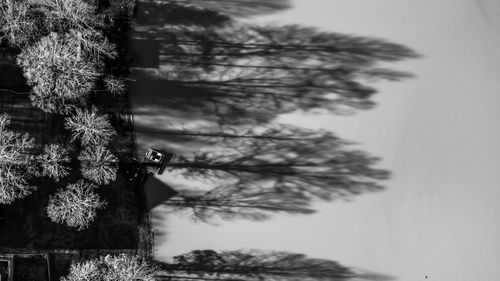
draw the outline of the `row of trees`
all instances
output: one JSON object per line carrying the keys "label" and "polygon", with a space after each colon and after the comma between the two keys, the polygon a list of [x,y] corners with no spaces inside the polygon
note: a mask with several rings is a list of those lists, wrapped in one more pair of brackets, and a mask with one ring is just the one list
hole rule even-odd
{"label": "row of trees", "polygon": [[213,250],[197,250],[175,257],[171,263],[149,262],[136,256],[124,255],[114,256],[110,255],[96,259],[74,264],[70,267],[70,274],[61,280],[66,281],[99,280],[119,281],[126,280],[143,280],[147,281],[158,280],[176,280],[180,281],[203,280],[232,281],[257,281],[261,280],[278,281],[346,281],[351,280],[382,281],[395,280],[391,277],[384,275],[346,267],[334,261],[307,257],[306,255],[288,252],[251,250],[227,251],[218,252]]}

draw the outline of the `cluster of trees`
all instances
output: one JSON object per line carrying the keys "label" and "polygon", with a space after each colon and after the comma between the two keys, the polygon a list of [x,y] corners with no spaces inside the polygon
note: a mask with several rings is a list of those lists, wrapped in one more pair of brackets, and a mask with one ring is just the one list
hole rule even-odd
{"label": "cluster of trees", "polygon": [[302,254],[287,252],[253,250],[223,251],[219,252],[212,250],[195,250],[186,254],[175,256],[172,262],[167,263],[161,262],[149,262],[136,256],[126,255],[108,256],[73,264],[68,275],[60,280],[67,281],[100,280],[118,281],[127,280],[170,280],[181,281],[204,280],[231,281],[257,281],[261,280],[278,281],[347,281],[351,280],[368,281],[384,281],[395,280],[391,276],[367,272],[362,270],[349,268],[331,260],[312,258]]}
{"label": "cluster of trees", "polygon": [[[0,38],[5,39],[9,45],[22,49],[17,58],[17,62],[23,69],[28,85],[32,87],[31,98],[34,105],[44,111],[65,114],[71,113],[75,109],[86,104],[90,92],[94,90],[98,79],[115,82],[103,84],[112,87],[107,90],[115,91],[116,85],[120,80],[116,78],[109,79],[102,73],[105,59],[116,59],[118,54],[115,47],[104,35],[104,29],[109,27],[109,22],[103,13],[99,13],[95,4],[81,0],[33,0],[21,1],[7,0],[0,5],[0,21],[3,27],[0,31]],[[123,82],[117,88],[123,88]]]}
{"label": "cluster of trees", "polygon": [[[106,119],[91,112],[81,112],[80,117],[97,118],[98,120],[79,120],[75,116],[67,117],[66,125],[72,132],[74,142],[79,140],[81,144],[85,144],[77,158],[80,162],[80,174],[85,180],[81,180],[74,183],[69,183],[66,188],[59,189],[57,193],[51,196],[47,208],[48,217],[55,222],[61,223],[81,230],[89,226],[96,216],[96,211],[107,204],[95,193],[96,185],[105,185],[115,181],[118,168],[118,158],[104,146],[110,139],[114,132]],[[9,129],[10,120],[8,115],[2,114],[0,118],[0,204],[10,204],[31,194],[36,188],[32,181],[38,177],[47,176],[58,182],[69,175],[71,170],[70,163],[72,161],[69,150],[60,144],[50,144],[45,146],[41,152],[37,152],[35,139],[31,137],[26,133],[20,133]],[[88,141],[93,145],[88,145]]]}
{"label": "cluster of trees", "polygon": [[[26,133],[20,133],[9,129],[10,119],[6,113],[0,116],[0,172],[2,175],[0,183],[0,202],[4,204],[11,204],[14,200],[23,198],[31,193],[36,187],[29,185],[29,178],[34,177],[47,176],[57,181],[69,175],[71,169],[69,165],[71,161],[70,155],[68,149],[59,144],[50,144],[45,146],[42,152],[37,152],[35,139],[31,137]],[[108,150],[99,145],[94,151],[87,148],[81,152],[79,158],[82,167],[80,171],[84,178],[94,181],[98,184],[107,184],[116,178],[117,158]],[[90,132],[91,135],[101,136],[102,131]],[[76,139],[79,135],[75,133],[74,136]]]}
{"label": "cluster of trees", "polygon": [[79,263],[75,263],[71,265],[68,275],[60,279],[62,281],[80,281],[95,280],[118,281],[133,281],[137,280],[148,281],[153,281],[157,280],[155,277],[155,267],[150,263],[136,256],[124,255],[114,256],[108,255],[97,259],[89,260]]}
{"label": "cluster of trees", "polygon": [[29,0],[23,1],[7,0],[0,3],[0,43],[18,50],[17,63],[22,69],[27,83],[31,88],[30,96],[33,106],[49,113],[64,115],[64,127],[71,136],[70,143],[48,144],[43,147],[27,134],[23,134],[9,130],[9,116],[3,114],[0,118],[0,149],[2,153],[0,167],[0,203],[9,204],[32,193],[36,188],[31,182],[31,178],[46,176],[58,182],[72,174],[71,167],[75,166],[74,159],[79,161],[80,171],[76,176],[85,179],[69,182],[50,197],[46,213],[51,220],[81,230],[87,227],[94,220],[97,210],[102,208],[107,204],[94,192],[98,185],[108,185],[117,179],[118,159],[107,146],[117,134],[106,115],[100,114],[96,107],[89,107],[89,96],[93,93],[116,95],[124,94],[126,90],[124,80],[107,73],[105,65],[114,62],[118,57],[117,47],[105,36],[105,32],[113,27],[115,14],[123,8],[129,9],[133,2],[129,0],[113,1],[107,9],[98,8],[98,1],[74,0]]}

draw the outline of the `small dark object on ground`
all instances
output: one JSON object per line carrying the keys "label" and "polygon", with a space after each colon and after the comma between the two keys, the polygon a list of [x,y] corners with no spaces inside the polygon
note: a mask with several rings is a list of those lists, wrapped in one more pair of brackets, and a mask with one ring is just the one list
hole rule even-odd
{"label": "small dark object on ground", "polygon": [[156,150],[150,148],[146,151],[145,156],[145,158],[156,163],[161,164],[162,164],[165,157],[165,154],[162,153]]}
{"label": "small dark object on ground", "polygon": [[174,154],[161,151],[150,148],[146,151],[145,156],[144,155],[145,160],[143,164],[146,168],[148,172],[149,173],[158,174],[162,174],[164,170],[166,164],[173,158]]}

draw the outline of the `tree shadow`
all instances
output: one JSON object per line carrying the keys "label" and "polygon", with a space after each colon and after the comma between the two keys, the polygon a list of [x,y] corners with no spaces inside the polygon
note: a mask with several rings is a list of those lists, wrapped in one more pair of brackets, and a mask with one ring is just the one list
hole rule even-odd
{"label": "tree shadow", "polygon": [[[0,89],[3,89],[5,93],[9,90],[19,92],[29,91],[29,87],[27,86],[26,81],[23,75],[22,69],[17,64],[16,66],[15,61],[11,61],[11,59],[5,58],[0,60]],[[5,54],[5,56],[14,56],[15,58],[15,53],[11,54]],[[6,52],[4,51],[0,49],[0,52]]]}
{"label": "tree shadow", "polygon": [[168,200],[163,203],[169,212],[178,213],[187,213],[192,220],[196,222],[202,222],[216,225],[221,220],[240,220],[261,221],[270,219],[272,216],[280,214],[297,215],[304,215],[316,213],[311,207],[311,201],[308,197],[294,193],[277,192],[270,190],[258,189],[246,190],[235,188],[234,184],[223,185],[201,194],[181,194]]}
{"label": "tree shadow", "polygon": [[153,79],[134,77],[135,81],[130,82],[130,92],[139,94],[133,94],[133,100],[136,114],[154,115],[161,111],[167,114],[173,118],[181,118],[187,120],[211,120],[220,124],[224,124],[231,123],[235,124],[256,123],[264,123],[273,119],[276,115],[280,113],[276,108],[268,106],[263,99],[262,101],[248,99],[243,96],[233,95],[229,91],[208,87],[206,85],[193,83],[183,83],[179,81],[163,79]]}
{"label": "tree shadow", "polygon": [[202,7],[188,6],[181,5],[184,3],[174,1],[162,2],[148,2],[138,1],[135,8],[136,12],[136,16],[135,20],[137,24],[145,26],[156,25],[163,25],[167,24],[172,25],[186,25],[219,26],[231,20],[229,17],[215,10],[207,9]]}
{"label": "tree shadow", "polygon": [[390,172],[376,167],[379,159],[363,151],[352,149],[345,144],[346,142],[326,132],[323,137],[302,140],[270,139],[259,139],[253,138],[223,140],[217,145],[218,149],[199,151],[189,155],[179,155],[166,165],[166,170],[177,170],[187,178],[197,179],[201,178],[218,182],[237,182],[232,185],[241,191],[264,190],[284,194],[295,194],[313,199],[330,200],[341,198],[347,198],[367,192],[379,191],[385,188],[379,183],[389,178]]}
{"label": "tree shadow", "polygon": [[191,7],[198,7],[219,12],[222,14],[237,17],[246,17],[262,15],[276,13],[291,8],[292,6],[290,0],[206,0],[202,1],[190,0],[176,0],[168,2],[174,2],[180,5],[185,5]]}
{"label": "tree shadow", "polygon": [[129,67],[148,68],[157,68],[159,65],[159,41],[152,39],[130,39],[128,43],[127,63]]}
{"label": "tree shadow", "polygon": [[160,270],[159,276],[165,280],[208,280],[235,280],[280,280],[284,281],[307,280],[334,280],[338,281],[357,280],[371,281],[376,280],[383,281],[396,280],[392,277],[384,274],[367,273],[357,269],[346,267],[335,261],[324,259],[311,258],[303,254],[288,252],[253,250],[222,251],[218,252],[213,250],[195,250],[186,254],[175,256],[172,263],[156,262]]}
{"label": "tree shadow", "polygon": [[388,179],[390,175],[388,171],[375,167],[379,160],[365,152],[351,149],[346,142],[325,131],[313,131],[283,125],[264,129],[260,128],[247,130],[245,133],[213,132],[166,131],[167,139],[179,136],[183,138],[201,138],[200,143],[209,138],[204,148],[197,151],[180,153],[165,165],[167,171],[183,177],[189,181],[189,186],[175,187],[183,192],[163,202],[172,212],[187,213],[195,221],[214,223],[219,220],[231,220],[242,219],[258,221],[268,219],[277,214],[310,214],[315,212],[310,205],[316,200],[330,201],[337,199],[349,199],[361,194],[383,190],[382,181]]}
{"label": "tree shadow", "polygon": [[[377,90],[372,84],[378,80],[398,81],[413,76],[409,73],[386,68],[387,63],[418,57],[414,51],[402,45],[375,38],[321,32],[315,29],[296,26],[256,26],[244,24],[233,24],[218,28],[187,28],[181,25],[173,27],[159,27],[133,33],[138,42],[132,60],[152,62],[148,67],[158,67],[158,69],[136,79],[131,86],[133,91],[141,91],[141,95],[146,94],[152,103],[162,101],[166,107],[178,109],[186,115],[196,115],[201,113],[205,116],[216,117],[220,125],[254,122],[267,123],[280,114],[298,111],[312,112],[320,111],[338,114],[351,114],[357,111],[373,108],[376,104],[373,97]],[[147,41],[154,42],[155,48],[142,50],[140,45],[148,46]],[[139,102],[147,103],[144,95]],[[167,104],[161,99],[168,99]]]}

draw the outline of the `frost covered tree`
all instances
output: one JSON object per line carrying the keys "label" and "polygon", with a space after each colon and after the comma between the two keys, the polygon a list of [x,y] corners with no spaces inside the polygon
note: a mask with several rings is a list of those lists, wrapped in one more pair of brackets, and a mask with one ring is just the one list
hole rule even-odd
{"label": "frost covered tree", "polygon": [[32,89],[31,99],[35,106],[45,111],[65,114],[86,103],[89,93],[93,89],[98,78],[102,75],[103,63],[104,58],[117,58],[116,48],[103,34],[101,30],[104,25],[102,18],[97,12],[97,7],[87,1],[77,0],[28,0],[30,12],[36,13],[37,21],[36,25],[39,29],[37,40],[32,40],[33,44],[23,48],[17,59],[18,63],[22,68],[28,84]]}
{"label": "frost covered tree", "polygon": [[122,95],[126,92],[126,85],[123,79],[118,78],[110,76],[106,76],[103,80],[106,91],[107,89],[113,96],[117,96]]}
{"label": "frost covered tree", "polygon": [[138,280],[145,281],[155,281],[156,268],[146,261],[136,256],[122,254],[117,256],[108,255],[103,257],[72,264],[69,271],[69,274],[61,279],[61,281],[86,281],[90,280],[123,281],[134,281]]}
{"label": "frost covered tree", "polygon": [[40,32],[39,19],[36,15],[32,1],[3,0],[0,4],[0,40],[5,39],[10,45],[15,46],[22,47],[36,40],[36,39]]}
{"label": "frost covered tree", "polygon": [[23,198],[31,194],[37,188],[29,184],[28,179],[32,175],[34,167],[29,162],[29,155],[35,144],[35,140],[26,133],[24,134],[10,130],[8,126],[10,123],[10,117],[3,113],[0,117],[0,204],[10,204],[16,200]]}
{"label": "frost covered tree", "polygon": [[17,58],[18,63],[22,68],[28,84],[32,89],[31,98],[34,105],[43,110],[48,112],[63,113],[68,113],[73,109],[84,104],[98,77],[98,66],[95,62],[80,58],[77,50],[80,42],[70,35],[60,35],[56,33],[51,33],[32,46],[25,48]]}
{"label": "frost covered tree", "polygon": [[78,157],[81,165],[81,172],[84,178],[94,182],[99,185],[105,185],[110,183],[116,180],[116,178],[118,167],[118,158],[113,154],[109,150],[102,146],[86,146],[85,148]]}
{"label": "frost covered tree", "polygon": [[88,183],[83,180],[81,180],[73,184],[69,184],[65,189],[60,189],[54,194],[50,196],[47,208],[47,215],[52,221],[66,225],[81,230],[88,228],[95,218],[98,210],[104,208],[107,203],[94,191],[96,187],[95,185]]}
{"label": "frost covered tree", "polygon": [[58,144],[51,144],[45,146],[42,154],[37,156],[36,159],[38,163],[41,168],[41,175],[50,177],[57,181],[62,178],[68,175],[70,169],[67,165],[70,161],[69,153],[67,149]]}
{"label": "frost covered tree", "polygon": [[96,29],[104,25],[101,15],[98,14],[97,7],[92,1],[78,0],[27,0],[33,4],[33,9],[39,11],[46,29],[49,30],[59,32],[65,32],[71,29],[81,30],[92,29]]}
{"label": "frost covered tree", "polygon": [[72,30],[83,32],[89,31],[94,34],[98,34],[104,26],[103,15],[99,14],[97,10],[97,6],[89,1],[81,0],[26,0],[20,1],[10,0],[6,0],[0,3],[0,38],[5,38],[12,46],[24,47],[36,41],[52,32],[63,34]]}
{"label": "frost covered tree", "polygon": [[88,110],[76,109],[74,114],[65,118],[65,128],[71,131],[73,136],[71,141],[80,140],[83,146],[91,145],[96,146],[105,145],[110,142],[112,138],[116,135],[116,131],[114,130],[106,116],[100,115],[94,110]]}

